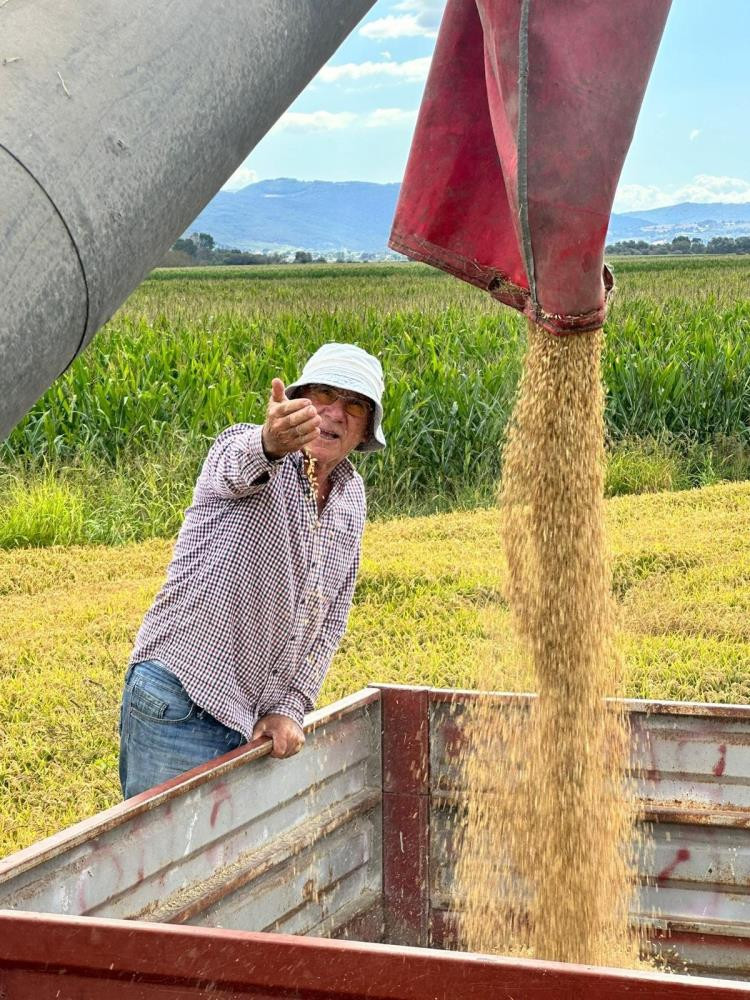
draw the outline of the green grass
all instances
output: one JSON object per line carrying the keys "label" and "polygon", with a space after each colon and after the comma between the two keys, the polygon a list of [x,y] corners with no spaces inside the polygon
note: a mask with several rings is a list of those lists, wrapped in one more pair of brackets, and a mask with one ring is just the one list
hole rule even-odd
{"label": "green grass", "polygon": [[[123,674],[141,618],[162,581],[173,543],[156,540],[117,547],[29,548],[0,552],[0,835],[0,856],[110,805],[118,799],[116,721]],[[607,511],[626,665],[626,694],[638,697],[748,703],[750,692],[750,483],[608,500]],[[528,690],[534,683],[510,630],[507,607],[502,597],[503,570],[497,510],[491,509],[418,518],[386,520],[367,526],[359,583],[349,629],[324,687],[322,704],[376,681],[473,688],[484,683],[499,689]]]}
{"label": "green grass", "polygon": [[[353,340],[382,357],[386,373],[386,453],[360,460],[374,517],[464,508],[491,503],[500,471],[500,444],[516,388],[524,344],[524,320],[476,289],[429,268],[410,264],[373,264],[159,270],[136,291],[79,360],[43,397],[0,449],[0,511],[10,527],[0,535],[0,545],[46,544],[50,541],[121,542],[171,534],[176,530],[208,442],[229,422],[262,420],[271,377],[294,378],[308,355],[325,340]],[[611,494],[696,485],[750,476],[750,264],[745,258],[628,258],[613,264],[619,285],[607,325],[604,364],[610,468],[607,487]],[[62,495],[70,498],[71,512],[61,519],[58,536],[51,529],[50,513]],[[23,491],[35,496],[27,512]],[[50,492],[49,480],[57,482],[62,494]]]}
{"label": "green grass", "polygon": [[[232,420],[260,420],[272,375],[292,379],[311,350],[329,339],[353,340],[382,356],[387,376],[387,453],[361,458],[376,521],[367,528],[364,559],[350,628],[324,689],[324,703],[374,680],[470,687],[491,676],[495,686],[522,691],[532,683],[510,633],[503,592],[497,516],[492,504],[501,462],[499,446],[518,378],[524,339],[523,321],[472,288],[419,265],[367,265],[158,271],[137,290],[84,355],[49,391],[3,446],[0,483],[0,619],[0,853],[17,848],[111,804],[118,797],[116,717],[123,672],[139,622],[160,582],[208,440]],[[604,364],[608,395],[608,508],[629,695],[746,703],[750,695],[750,484],[710,485],[750,476],[750,265],[741,258],[628,259],[614,264],[620,287],[608,321]],[[441,516],[388,519],[388,515],[419,513],[454,510]],[[708,489],[663,493],[698,485]]]}

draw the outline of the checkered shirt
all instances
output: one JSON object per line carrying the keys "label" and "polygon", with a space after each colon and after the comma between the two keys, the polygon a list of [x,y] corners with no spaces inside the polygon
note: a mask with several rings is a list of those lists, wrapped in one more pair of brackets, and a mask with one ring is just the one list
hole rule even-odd
{"label": "checkered shirt", "polygon": [[366,507],[363,481],[347,459],[331,473],[331,491],[320,518],[299,451],[272,463],[262,450],[260,425],[236,424],[222,432],[211,447],[197,481],[192,502],[178,536],[166,580],[139,629],[130,663],[158,659],[178,677],[192,699],[219,721],[250,738],[257,719],[269,713],[285,714],[302,725],[304,713],[312,708],[332,658],[346,628],[359,562]]}

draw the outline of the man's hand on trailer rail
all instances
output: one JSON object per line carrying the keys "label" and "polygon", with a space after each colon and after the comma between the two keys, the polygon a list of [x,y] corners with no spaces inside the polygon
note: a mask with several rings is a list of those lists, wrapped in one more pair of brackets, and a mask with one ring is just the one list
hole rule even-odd
{"label": "man's hand on trailer rail", "polygon": [[297,753],[305,743],[305,737],[302,728],[290,717],[280,714],[268,714],[258,720],[253,731],[253,740],[263,736],[269,736],[273,742],[272,757],[279,758],[287,758]]}

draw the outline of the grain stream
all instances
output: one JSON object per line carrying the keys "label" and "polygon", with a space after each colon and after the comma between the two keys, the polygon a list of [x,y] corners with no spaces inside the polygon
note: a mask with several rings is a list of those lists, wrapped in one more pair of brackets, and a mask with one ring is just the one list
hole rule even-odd
{"label": "grain stream", "polygon": [[[613,644],[614,614],[603,522],[603,394],[600,375],[602,331],[558,339],[531,324],[520,390],[506,440],[500,501],[502,534],[507,563],[506,593],[520,647],[533,669],[537,696],[529,708],[480,697],[469,714],[467,749],[462,764],[467,799],[456,878],[463,904],[459,917],[460,944],[467,950],[532,956],[541,959],[599,965],[637,964],[638,943],[627,927],[633,875],[634,797],[625,791],[629,738],[625,715],[604,698],[621,693],[621,665]],[[483,681],[486,690],[498,689],[490,673]]]}

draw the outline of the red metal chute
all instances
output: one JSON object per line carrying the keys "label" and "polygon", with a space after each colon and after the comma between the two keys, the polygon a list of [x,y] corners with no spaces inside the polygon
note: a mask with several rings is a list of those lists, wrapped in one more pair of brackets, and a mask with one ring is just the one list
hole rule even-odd
{"label": "red metal chute", "polygon": [[390,239],[391,247],[414,259],[425,261],[483,288],[555,334],[596,329],[602,325],[612,279],[603,262],[604,243],[616,187],[667,16],[671,0],[448,0],[428,79]]}

